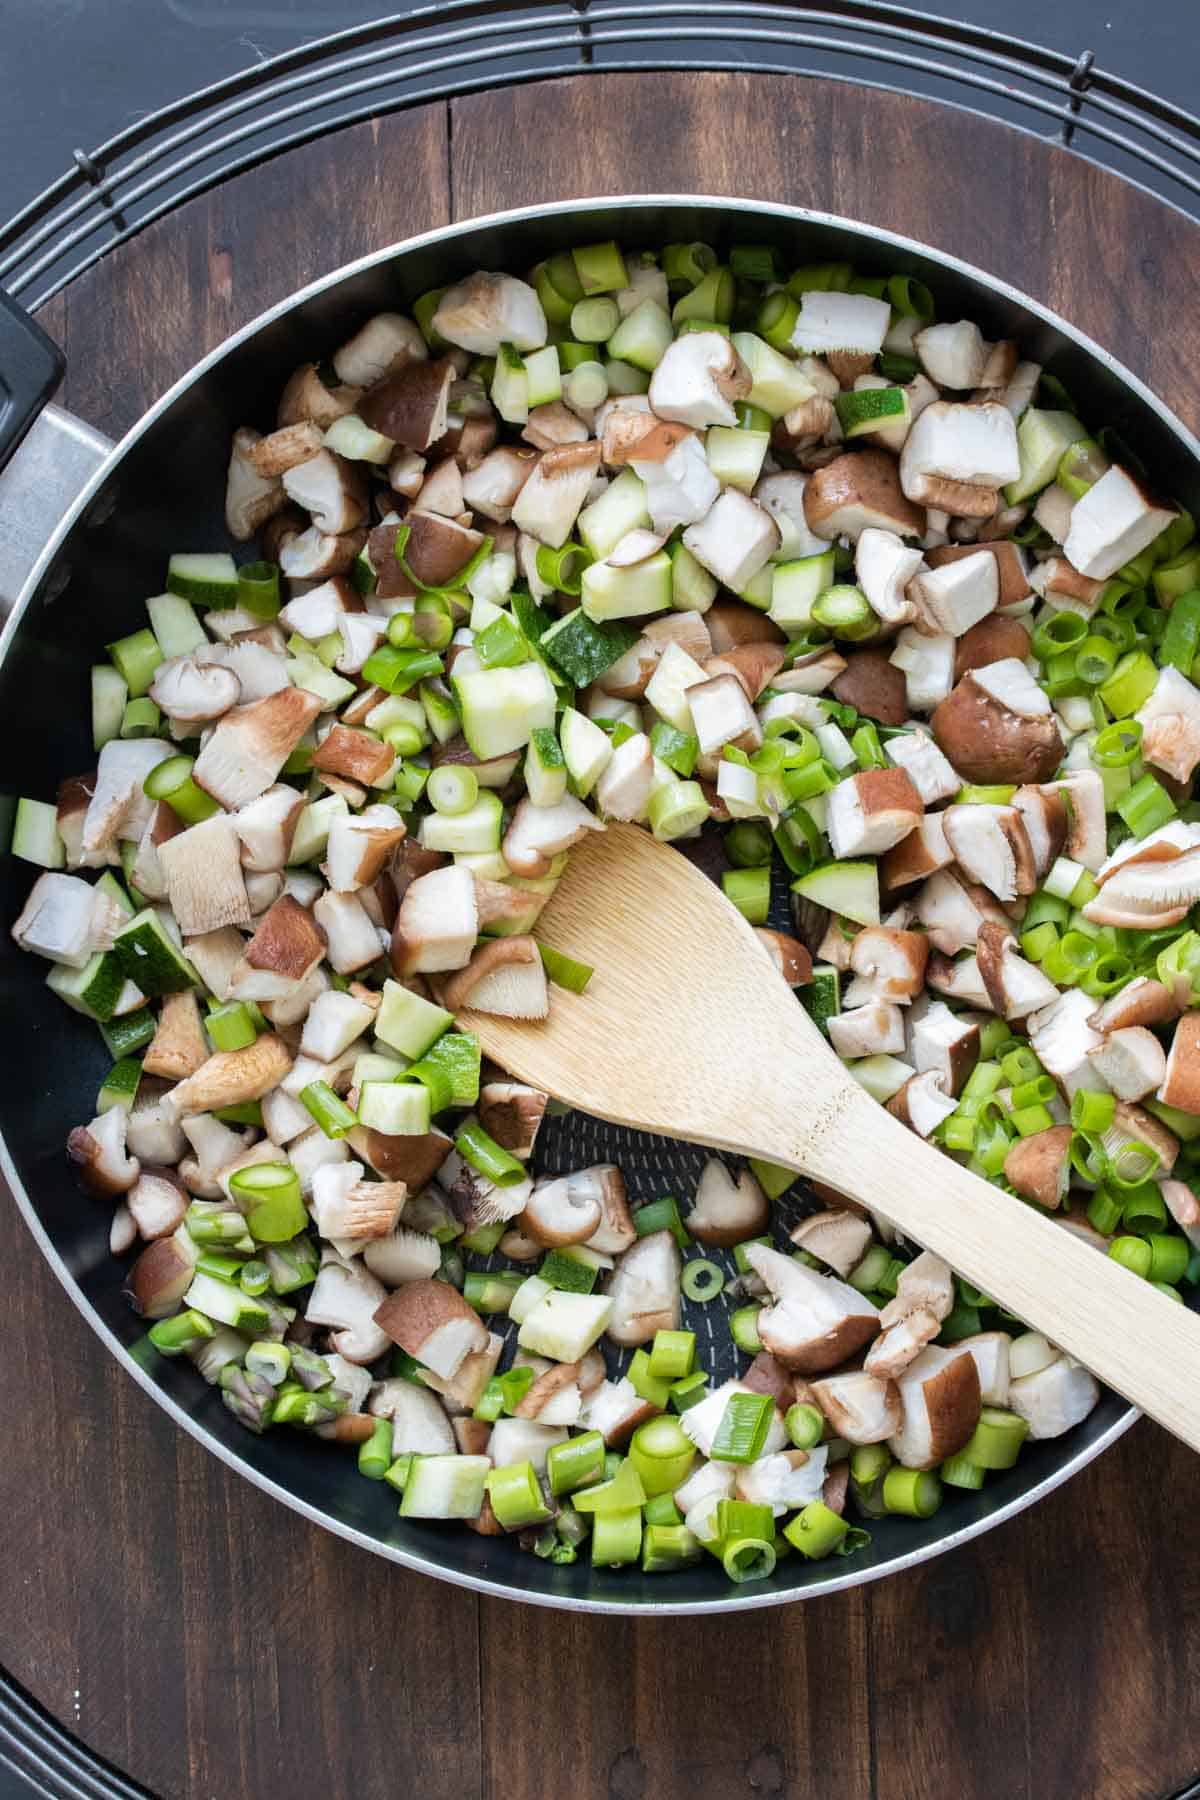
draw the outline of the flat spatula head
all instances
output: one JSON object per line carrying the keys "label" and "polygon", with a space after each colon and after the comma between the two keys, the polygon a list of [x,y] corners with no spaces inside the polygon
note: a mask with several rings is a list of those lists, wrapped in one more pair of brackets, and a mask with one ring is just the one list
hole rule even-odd
{"label": "flat spatula head", "polygon": [[813,1060],[814,1098],[848,1079],[771,963],[752,930],[722,893],[682,855],[635,826],[612,824],[573,849],[563,880],[535,928],[539,940],[595,968],[584,995],[553,988],[549,1019],[526,1024],[468,1011],[461,1016],[490,1056],[515,1075],[594,1115],[627,1125],[713,1144],[763,1148],[772,1133],[755,1128],[772,1110],[773,1070],[785,1054],[789,1059],[789,1088],[795,1093],[795,1057]]}

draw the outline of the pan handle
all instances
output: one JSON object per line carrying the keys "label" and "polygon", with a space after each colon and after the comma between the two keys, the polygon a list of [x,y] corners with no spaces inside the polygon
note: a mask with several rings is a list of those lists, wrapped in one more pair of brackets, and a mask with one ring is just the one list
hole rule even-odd
{"label": "pan handle", "polygon": [[67,412],[46,403],[59,384],[65,364],[61,351],[18,305],[0,290],[0,622],[14,603],[60,519],[111,449],[110,440]]}
{"label": "pan handle", "polygon": [[24,311],[0,289],[0,470],[4,466],[22,440],[33,421],[59,385],[65,366],[61,351]]}

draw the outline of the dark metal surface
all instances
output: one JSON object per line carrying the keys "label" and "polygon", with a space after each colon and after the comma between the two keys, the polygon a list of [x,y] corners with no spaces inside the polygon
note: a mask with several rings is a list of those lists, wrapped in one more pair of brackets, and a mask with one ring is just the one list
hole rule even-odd
{"label": "dark metal surface", "polygon": [[63,370],[63,359],[60,350],[32,320],[0,291],[0,470],[19,445],[33,421],[57,387]]}
{"label": "dark metal surface", "polygon": [[9,1677],[0,1670],[0,1800],[97,1800],[152,1800],[145,1789],[109,1765],[68,1732]]}
{"label": "dark metal surface", "polygon": [[[49,546],[38,577],[0,641],[0,714],[6,721],[4,789],[44,794],[94,761],[87,730],[86,671],[108,640],[142,622],[142,595],[157,591],[166,559],[174,549],[226,548],[219,510],[230,432],[240,422],[269,423],[282,382],[297,363],[327,354],[367,315],[480,267],[523,266],[549,250],[609,234],[634,244],[693,237],[777,242],[787,263],[846,257],[865,269],[908,270],[931,284],[946,315],[969,314],[991,337],[1014,336],[1081,398],[1084,415],[1112,423],[1155,471],[1158,483],[1195,509],[1200,503],[1196,443],[1147,390],[1072,329],[979,272],[894,237],[788,209],[725,201],[636,199],[528,211],[443,230],[331,276],[240,333],[170,392],[126,439]],[[870,1549],[843,1566],[784,1560],[772,1580],[745,1593],[707,1564],[661,1583],[634,1573],[548,1567],[500,1540],[397,1520],[391,1495],[358,1477],[353,1459],[297,1434],[246,1435],[186,1362],[159,1359],[120,1294],[120,1271],[108,1253],[108,1210],[82,1198],[62,1150],[69,1127],[86,1117],[108,1060],[92,1027],[48,998],[40,964],[15,950],[7,930],[29,887],[28,869],[8,859],[0,871],[0,1009],[25,1023],[21,1077],[0,1085],[3,1168],[47,1257],[102,1339],[168,1412],[224,1460],[310,1518],[397,1561],[488,1592],[550,1604],[636,1612],[742,1609],[828,1591],[908,1566],[989,1528],[1065,1478],[1129,1425],[1133,1415],[1110,1395],[1066,1442],[1034,1445],[1018,1466],[978,1494],[955,1496],[934,1521],[882,1520]],[[542,1166],[602,1158],[625,1161],[639,1198],[686,1179],[694,1166],[656,1144],[577,1117],[546,1131]]]}
{"label": "dark metal surface", "polygon": [[35,307],[109,248],[185,198],[271,154],[355,120],[492,86],[597,70],[667,67],[786,71],[886,85],[981,110],[1067,144],[1188,208],[1200,197],[1200,120],[1105,69],[1090,51],[1070,55],[976,26],[864,0],[829,0],[819,7],[794,0],[654,0],[649,5],[603,0],[538,0],[526,7],[495,0],[451,0],[350,29],[265,61],[137,120],[90,151],[75,150],[72,167],[0,230],[0,283]]}

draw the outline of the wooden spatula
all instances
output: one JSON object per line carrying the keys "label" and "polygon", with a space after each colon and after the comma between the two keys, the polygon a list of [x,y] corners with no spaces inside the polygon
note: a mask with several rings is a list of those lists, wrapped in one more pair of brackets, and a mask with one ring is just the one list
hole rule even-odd
{"label": "wooden spatula", "polygon": [[1195,1448],[1200,1449],[1200,1319],[1038,1211],[976,1178],[890,1117],[848,1074],[773,967],[750,928],[717,888],[680,854],[633,826],[611,825],[573,850],[567,872],[536,930],[543,942],[595,967],[583,996],[554,988],[549,1020],[529,1025],[472,1012],[461,1016],[489,1054],[516,1076],[583,1110],[610,1121],[784,1164],[877,1209],[920,1245],[942,1255],[957,1272],[1089,1367],[1095,1374]]}

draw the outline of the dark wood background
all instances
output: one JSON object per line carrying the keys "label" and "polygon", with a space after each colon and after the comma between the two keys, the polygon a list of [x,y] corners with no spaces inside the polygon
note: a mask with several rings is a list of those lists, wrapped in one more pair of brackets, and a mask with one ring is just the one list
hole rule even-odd
{"label": "dark wood background", "polygon": [[[106,1358],[39,1258],[12,1207],[0,1205],[0,1256],[9,1295],[0,1332],[7,1401],[0,1465],[5,1571],[0,1587],[0,1662],[69,1729],[159,1795],[197,1800],[369,1800],[394,1793],[420,1800],[543,1800],[925,1800],[1132,1800],[1175,1793],[1200,1767],[1200,1567],[1193,1458],[1148,1424],[1033,1512],[921,1570],[840,1596],[758,1614],[645,1623],[519,1608],[409,1574],[308,1526],[210,1459]],[[102,262],[44,310],[43,321],[70,356],[64,403],[116,436],[211,344],[306,281],[365,251],[454,219],[535,200],[632,191],[703,191],[803,203],[899,229],[976,262],[1048,302],[1110,347],[1197,426],[1197,227],[1072,155],[961,110],[785,76],[597,75],[465,99],[361,126],[289,154],[190,204]]]}

